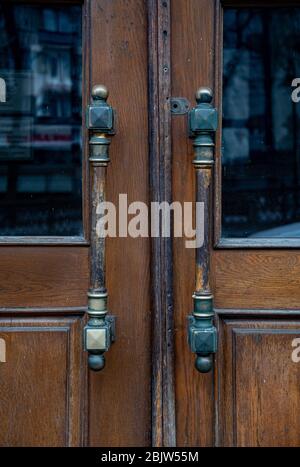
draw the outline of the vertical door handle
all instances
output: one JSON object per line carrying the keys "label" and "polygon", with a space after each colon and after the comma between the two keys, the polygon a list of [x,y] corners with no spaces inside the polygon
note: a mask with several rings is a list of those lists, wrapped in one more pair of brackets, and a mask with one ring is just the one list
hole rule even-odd
{"label": "vertical door handle", "polygon": [[101,203],[105,202],[106,196],[106,185],[107,167],[110,161],[109,156],[110,136],[115,135],[114,127],[115,113],[112,107],[107,103],[108,91],[106,87],[102,85],[93,86],[91,103],[88,107],[86,119],[90,135],[89,144],[90,180],[90,190],[91,208],[90,212],[91,220],[90,251],[90,287],[88,293],[88,322],[84,330],[84,347],[88,354],[88,363],[91,370],[98,371],[103,369],[105,365],[105,359],[104,354],[110,347],[115,338],[115,320],[113,316],[108,316],[107,300],[108,296],[105,277],[105,239],[101,232]]}
{"label": "vertical door handle", "polygon": [[202,245],[196,249],[195,291],[193,295],[194,305],[192,315],[188,317],[188,338],[191,351],[196,354],[195,368],[200,372],[207,373],[212,369],[213,361],[213,355],[217,349],[217,331],[213,323],[214,318],[213,299],[210,283],[210,255],[211,233],[211,215],[213,170],[215,155],[215,134],[218,123],[218,113],[211,103],[213,95],[210,88],[200,88],[196,93],[197,106],[189,111],[188,119],[189,127],[189,137],[193,139],[194,157],[193,161],[196,177],[196,202],[203,203],[204,215],[204,225],[198,226],[204,229],[204,240]]}

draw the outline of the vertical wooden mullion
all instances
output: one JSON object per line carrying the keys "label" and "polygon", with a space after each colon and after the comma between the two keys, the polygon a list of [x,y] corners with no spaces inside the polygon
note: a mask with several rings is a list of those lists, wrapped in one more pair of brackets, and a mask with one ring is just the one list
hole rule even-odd
{"label": "vertical wooden mullion", "polygon": [[[152,263],[151,267],[152,283],[152,423],[152,445],[158,447],[176,445],[175,411],[173,320],[172,249],[172,238],[152,238]],[[170,40],[170,0],[148,0],[148,16],[149,100],[149,127],[150,133],[149,152],[151,201],[161,202],[163,201],[172,202],[171,151],[171,120],[170,107],[171,85]]]}

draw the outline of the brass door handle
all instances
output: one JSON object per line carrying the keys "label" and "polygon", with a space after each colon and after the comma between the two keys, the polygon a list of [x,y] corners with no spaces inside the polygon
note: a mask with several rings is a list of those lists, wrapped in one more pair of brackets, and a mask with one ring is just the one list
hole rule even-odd
{"label": "brass door handle", "polygon": [[212,369],[213,363],[213,355],[217,349],[217,331],[213,323],[214,316],[213,301],[209,278],[210,272],[211,215],[212,187],[215,145],[214,141],[218,123],[218,113],[211,103],[213,96],[210,88],[199,88],[196,94],[197,105],[189,111],[188,119],[189,127],[189,137],[193,139],[194,155],[193,163],[196,174],[196,201],[202,203],[204,208],[204,232],[204,243],[196,249],[196,268],[195,291],[193,295],[194,306],[192,315],[188,317],[188,339],[191,351],[196,353],[195,367],[199,372],[206,373]]}
{"label": "brass door handle", "polygon": [[90,135],[89,144],[90,152],[89,156],[90,166],[91,229],[90,248],[90,287],[88,293],[88,322],[84,330],[84,347],[88,354],[88,360],[89,368],[95,371],[103,370],[105,363],[104,354],[110,347],[115,338],[115,317],[107,316],[108,312],[107,302],[108,296],[105,278],[105,239],[101,234],[99,223],[101,219],[99,208],[106,198],[106,178],[107,166],[110,161],[109,156],[110,136],[114,135],[114,129],[115,113],[112,107],[107,103],[108,91],[106,87],[102,85],[93,86],[91,103],[88,107],[86,119]]}

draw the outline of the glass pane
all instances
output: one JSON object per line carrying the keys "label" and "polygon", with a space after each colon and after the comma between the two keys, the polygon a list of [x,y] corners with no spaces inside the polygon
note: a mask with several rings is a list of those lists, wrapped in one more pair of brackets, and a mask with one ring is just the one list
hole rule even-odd
{"label": "glass pane", "polygon": [[1,2],[0,7],[0,200],[0,236],[76,236],[82,234],[82,144],[81,127],[82,123],[81,106],[82,58],[81,35],[81,7],[77,5],[66,5],[62,7],[47,5],[26,5],[5,3]]}
{"label": "glass pane", "polygon": [[223,137],[222,160],[222,237],[300,237],[300,103],[293,102],[292,93],[297,90],[292,85],[293,80],[300,77],[300,8],[229,8],[224,11],[223,94]]}

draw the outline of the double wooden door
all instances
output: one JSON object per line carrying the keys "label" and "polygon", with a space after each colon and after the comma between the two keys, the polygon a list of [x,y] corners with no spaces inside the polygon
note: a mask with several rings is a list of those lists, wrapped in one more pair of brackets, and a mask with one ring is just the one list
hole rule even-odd
{"label": "double wooden door", "polygon": [[[0,151],[0,446],[8,446],[231,446],[299,446],[300,366],[297,349],[300,337],[299,174],[298,109],[291,84],[297,78],[300,29],[300,4],[275,1],[231,2],[215,0],[143,0],[27,1],[0,2],[0,57],[2,140]],[[106,239],[106,269],[109,309],[116,318],[116,339],[106,355],[106,368],[99,372],[89,371],[82,338],[87,318],[87,295],[92,261],[90,248],[92,197],[89,172],[89,133],[86,127],[86,109],[90,102],[93,85],[104,84],[110,89],[108,101],[116,110],[116,131],[110,146],[110,164],[107,170],[107,199],[118,206],[120,194],[127,194],[127,202],[195,202],[193,155],[185,110],[178,114],[178,97],[188,99],[190,107],[196,106],[194,95],[199,86],[210,86],[214,96],[213,105],[219,112],[210,209],[207,213],[209,235],[209,278],[219,345],[211,372],[204,374],[197,372],[187,340],[187,316],[191,313],[195,279],[195,250],[186,248],[185,238],[117,235]]]}

